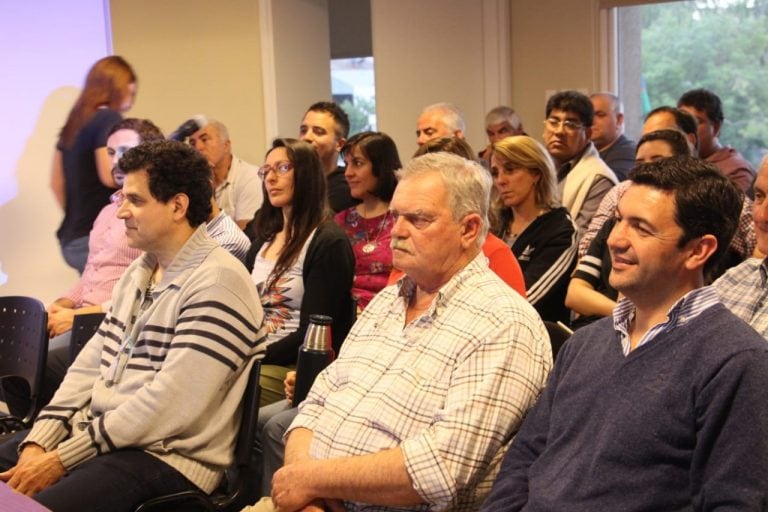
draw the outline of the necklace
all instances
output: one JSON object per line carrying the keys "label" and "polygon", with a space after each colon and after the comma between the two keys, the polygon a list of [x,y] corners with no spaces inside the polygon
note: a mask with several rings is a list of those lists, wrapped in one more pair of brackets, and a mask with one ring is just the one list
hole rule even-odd
{"label": "necklace", "polygon": [[364,231],[366,239],[366,244],[364,244],[361,250],[365,254],[370,254],[377,248],[379,239],[382,235],[384,226],[390,214],[386,212],[383,217],[379,224],[376,235],[372,241],[366,228]]}

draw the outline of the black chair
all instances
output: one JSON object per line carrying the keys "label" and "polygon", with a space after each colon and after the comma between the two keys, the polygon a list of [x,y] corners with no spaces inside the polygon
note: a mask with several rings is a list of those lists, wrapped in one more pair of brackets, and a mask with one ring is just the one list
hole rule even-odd
{"label": "black chair", "polygon": [[253,474],[252,461],[251,455],[256,434],[256,426],[258,418],[260,395],[259,381],[261,364],[258,360],[251,369],[243,401],[243,410],[240,430],[237,437],[233,464],[226,473],[225,480],[216,492],[210,495],[206,494],[199,490],[185,491],[151,499],[140,505],[135,512],[144,512],[162,510],[185,510],[226,511],[245,493],[248,486],[255,485],[247,476]]}
{"label": "black chair", "polygon": [[553,362],[563,345],[565,343],[572,333],[569,329],[561,325],[557,322],[547,321],[543,321],[549,335],[552,349]]}
{"label": "black chair", "polygon": [[0,433],[7,434],[30,427],[39,409],[38,399],[46,364],[48,346],[47,313],[43,303],[31,297],[15,296],[0,297],[0,384],[25,395],[23,410],[15,410],[14,403],[8,403],[11,416],[0,416]]}
{"label": "black chair", "polygon": [[81,314],[75,315],[72,326],[69,350],[70,358],[70,362],[74,361],[80,351],[87,342],[91,339],[98,329],[106,315],[105,313],[91,313],[87,314]]}

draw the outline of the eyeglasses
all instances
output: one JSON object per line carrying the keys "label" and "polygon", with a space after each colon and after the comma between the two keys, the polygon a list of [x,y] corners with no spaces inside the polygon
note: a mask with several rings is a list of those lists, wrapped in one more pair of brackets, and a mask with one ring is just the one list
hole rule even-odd
{"label": "eyeglasses", "polygon": [[263,180],[271,171],[275,172],[277,176],[282,176],[289,172],[293,167],[292,163],[287,161],[281,161],[277,162],[275,166],[271,166],[266,164],[259,167],[257,173],[259,177]]}
{"label": "eyeglasses", "polygon": [[567,119],[562,120],[556,117],[548,117],[544,122],[545,128],[551,131],[557,131],[560,126],[562,125],[565,131],[569,133],[574,133],[583,128],[585,125],[579,122]]}

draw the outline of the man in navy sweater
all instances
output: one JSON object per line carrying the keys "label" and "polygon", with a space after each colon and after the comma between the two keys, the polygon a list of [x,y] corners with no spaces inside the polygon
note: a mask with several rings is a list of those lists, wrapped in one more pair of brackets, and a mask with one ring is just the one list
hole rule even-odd
{"label": "man in navy sweater", "polygon": [[765,510],[768,502],[768,422],[768,345],[753,329],[729,312],[719,301],[713,288],[704,286],[706,273],[724,252],[735,229],[741,205],[740,195],[732,184],[708,163],[689,157],[676,157],[638,166],[629,177],[634,181],[619,202],[616,225],[607,239],[613,266],[609,281],[624,297],[610,316],[576,332],[561,351],[542,396],[530,412],[506,456],[483,511],[619,510],[626,511],[688,510]]}

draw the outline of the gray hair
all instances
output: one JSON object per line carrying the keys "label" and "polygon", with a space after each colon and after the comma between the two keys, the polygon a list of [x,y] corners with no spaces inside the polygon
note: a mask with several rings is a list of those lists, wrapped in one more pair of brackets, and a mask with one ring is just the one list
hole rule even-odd
{"label": "gray hair", "polygon": [[485,124],[486,128],[490,126],[506,122],[515,130],[520,130],[522,126],[522,121],[520,117],[513,108],[501,105],[494,108],[487,113],[485,117]]}
{"label": "gray hair", "polygon": [[224,124],[217,120],[209,118],[206,126],[211,126],[218,134],[223,141],[230,141],[228,130]]}
{"label": "gray hair", "polygon": [[476,162],[468,160],[457,155],[444,152],[424,154],[409,161],[404,167],[396,173],[400,182],[432,173],[438,173],[446,188],[449,199],[449,207],[452,212],[454,221],[459,221],[468,214],[475,213],[481,217],[481,227],[477,242],[479,248],[484,243],[488,229],[488,214],[492,182],[489,173]]}
{"label": "gray hair", "polygon": [[624,107],[622,102],[618,96],[612,93],[608,92],[597,92],[590,95],[590,99],[597,97],[603,97],[608,98],[611,102],[611,108],[614,113],[624,113]]}
{"label": "gray hair", "polygon": [[453,104],[445,102],[431,104],[423,109],[420,115],[435,111],[441,113],[443,117],[443,121],[452,132],[460,131],[465,132],[465,122],[461,111]]}

